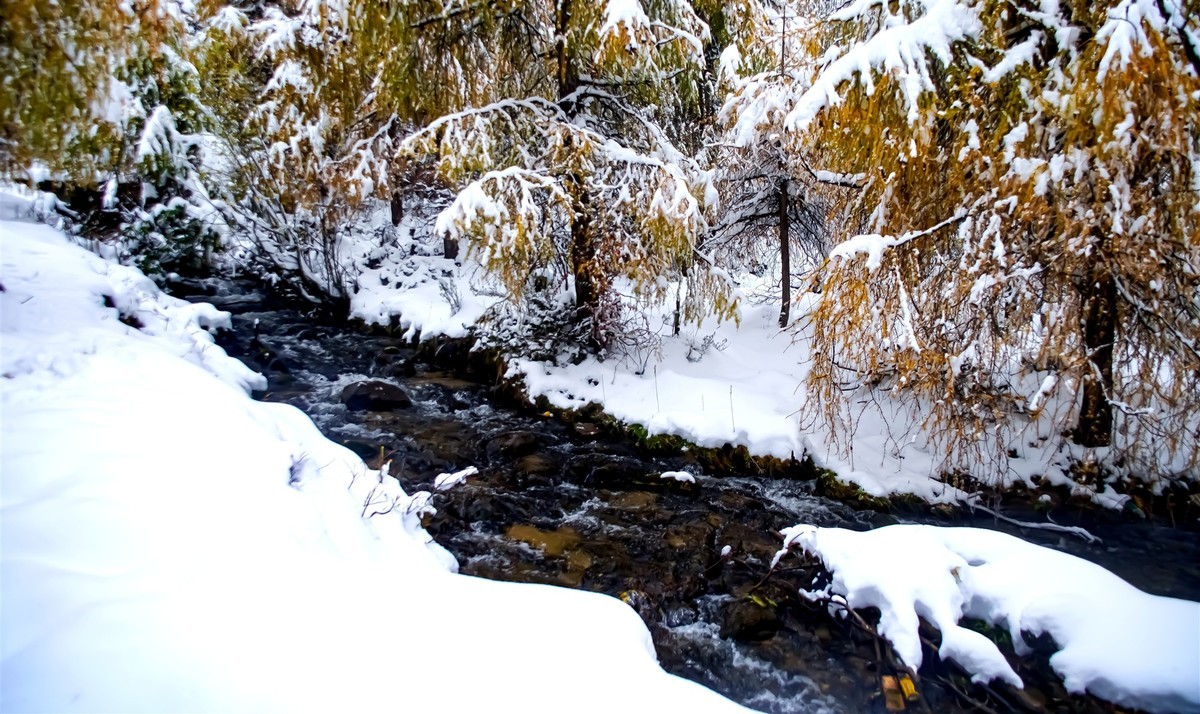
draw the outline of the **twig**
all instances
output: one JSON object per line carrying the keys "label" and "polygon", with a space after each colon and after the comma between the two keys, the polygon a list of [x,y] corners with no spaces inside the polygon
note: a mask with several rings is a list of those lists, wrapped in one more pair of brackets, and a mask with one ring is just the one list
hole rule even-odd
{"label": "twig", "polygon": [[653,368],[654,382],[655,386],[656,406],[656,412],[661,413],[661,406],[659,398],[658,382],[657,377],[657,367],[656,364]]}
{"label": "twig", "polygon": [[1093,535],[1084,528],[1075,526],[1065,526],[1053,523],[1037,523],[1022,521],[1003,515],[997,511],[981,504],[976,501],[968,501],[967,506],[974,510],[980,510],[992,516],[1001,521],[1026,529],[1034,529],[1065,533],[1076,536],[1088,543],[1102,543],[1101,539]]}

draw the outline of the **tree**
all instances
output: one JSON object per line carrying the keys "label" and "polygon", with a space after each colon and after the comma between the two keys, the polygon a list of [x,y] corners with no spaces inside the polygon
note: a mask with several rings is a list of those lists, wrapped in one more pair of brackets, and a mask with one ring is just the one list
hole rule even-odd
{"label": "tree", "polygon": [[182,4],[168,0],[130,4],[98,0],[64,3],[35,0],[4,0],[1,7],[5,21],[0,28],[0,173],[17,180],[32,180],[71,197],[86,231],[94,237],[111,238],[119,229],[126,257],[152,272],[194,265],[217,241],[207,222],[208,213],[195,164],[196,135],[203,123],[203,110],[196,101],[197,76],[187,57],[187,34],[191,18]]}
{"label": "tree", "polygon": [[398,179],[390,161],[397,141],[415,125],[485,96],[491,81],[480,67],[489,53],[482,40],[490,28],[471,7],[430,2],[384,4],[362,0],[334,3],[293,0],[242,9],[234,4],[221,7],[206,20],[198,58],[206,105],[213,109],[215,131],[223,152],[219,164],[225,205],[232,220],[251,237],[255,253],[266,270],[297,278],[300,289],[314,300],[347,298],[352,285],[341,243],[344,234],[375,198],[393,199]]}
{"label": "tree", "polygon": [[609,346],[618,335],[616,324],[622,305],[616,281],[628,280],[634,301],[661,301],[667,296],[669,278],[688,279],[686,317],[695,318],[703,308],[731,317],[735,309],[722,273],[695,250],[713,201],[704,172],[677,150],[662,127],[676,122],[696,102],[704,65],[703,47],[708,30],[685,1],[580,3],[542,0],[513,3],[487,17],[507,41],[494,42],[492,64],[511,80],[493,87],[495,101],[479,108],[443,117],[404,141],[399,155],[407,161],[434,160],[442,177],[464,187],[438,221],[438,230],[467,242],[486,267],[497,274],[511,299],[520,300],[540,284],[574,288],[574,321],[586,326],[586,340],[594,347]]}
{"label": "tree", "polygon": [[[728,11],[737,29],[720,60],[720,82],[730,91],[718,117],[718,140],[712,145],[709,155],[726,208],[713,232],[713,249],[757,273],[778,264],[780,277],[780,328],[786,328],[790,322],[793,247],[801,251],[808,268],[819,264],[828,252],[826,202],[813,187],[821,182],[857,186],[857,179],[814,171],[803,157],[784,145],[786,108],[773,102],[804,80],[802,35],[794,31],[800,7],[785,5],[776,9],[745,1]],[[789,18],[794,32],[788,33]]]}
{"label": "tree", "polygon": [[1200,254],[1200,144],[1200,61],[1196,14],[1173,0],[1126,0],[1098,4],[939,0],[896,3],[858,0],[809,28],[811,76],[801,89],[784,89],[791,148],[847,174],[863,174],[861,191],[836,193],[838,245],[822,276],[823,298],[812,316],[813,362],[808,389],[843,434],[853,429],[848,391],[876,386],[905,401],[952,467],[1003,478],[1010,448],[1065,434],[1119,471],[1174,477],[1195,466],[1200,390],[1200,306],[1196,291]]}
{"label": "tree", "polygon": [[44,163],[48,169],[95,180],[93,174],[110,170],[114,153],[119,152],[124,112],[120,87],[112,82],[113,76],[131,50],[133,36],[124,30],[135,18],[132,10],[114,2],[57,3],[46,0],[2,0],[0,8],[4,21],[0,28],[0,64],[3,74],[0,89],[0,167],[8,176],[20,175],[35,161]]}

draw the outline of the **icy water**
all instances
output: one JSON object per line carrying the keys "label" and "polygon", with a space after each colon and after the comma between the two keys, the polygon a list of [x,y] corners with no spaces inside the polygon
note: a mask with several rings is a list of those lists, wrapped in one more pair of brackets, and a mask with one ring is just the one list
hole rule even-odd
{"label": "icy water", "polygon": [[[863,529],[900,521],[896,516],[856,510],[813,494],[812,482],[758,479],[748,475],[717,477],[703,472],[688,454],[650,457],[627,439],[607,437],[588,424],[572,424],[502,403],[486,384],[416,363],[414,349],[400,338],[361,330],[269,301],[249,283],[225,282],[191,286],[191,294],[235,313],[235,329],[220,339],[228,351],[264,373],[271,384],[260,398],[291,403],[307,412],[329,438],[348,445],[376,467],[385,462],[407,491],[430,490],[436,475],[475,465],[481,472],[460,486],[433,497],[438,513],[427,521],[428,531],[457,557],[464,573],[495,579],[543,583],[602,592],[622,598],[647,621],[664,668],[711,687],[751,707],[770,712],[884,712],[877,685],[880,667],[871,640],[839,629],[794,593],[809,582],[809,571],[794,559],[768,577],[768,564],[779,543],[777,530],[799,522]],[[1195,533],[1142,524],[1099,524],[1103,544],[1090,545],[1060,534],[1029,530],[1021,536],[1099,562],[1136,585],[1157,594],[1200,599],[1200,542]],[[368,379],[384,380],[405,390],[413,405],[386,411],[349,411],[340,399],[344,387]],[[1047,711],[1110,711],[1092,700],[1063,701],[1052,683],[1030,685]],[[923,692],[929,711],[973,711],[949,688],[928,677]],[[659,479],[657,473],[682,470],[696,474],[695,485]],[[985,517],[946,524],[1013,529]],[[938,522],[927,514],[911,520]]]}

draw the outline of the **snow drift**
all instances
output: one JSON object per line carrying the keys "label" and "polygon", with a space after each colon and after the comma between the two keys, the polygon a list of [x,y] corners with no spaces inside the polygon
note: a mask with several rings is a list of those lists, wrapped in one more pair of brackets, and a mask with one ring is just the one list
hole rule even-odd
{"label": "snow drift", "polygon": [[1200,603],[1146,594],[1093,563],[997,532],[981,529],[898,524],[863,533],[801,524],[783,531],[784,543],[775,563],[793,546],[819,558],[834,578],[823,591],[802,593],[813,599],[837,598],[851,608],[877,607],[881,614],[878,631],[891,642],[905,663],[915,668],[923,662],[917,617],[926,618],[942,632],[941,657],[956,660],[978,683],[998,679],[1021,688],[1021,680],[995,645],[981,634],[958,624],[961,618],[973,618],[1008,629],[1018,655],[1030,652],[1021,633],[1049,634],[1060,649],[1049,660],[1071,693],[1087,692],[1119,704],[1157,712],[1200,711]]}
{"label": "snow drift", "polygon": [[657,666],[648,633],[633,610],[606,596],[544,587],[495,583],[452,574],[454,561],[418,525],[428,494],[407,495],[394,481],[366,468],[354,454],[324,439],[304,414],[288,406],[254,402],[245,393],[262,379],[222,352],[204,329],[227,322],[228,314],[164,297],[144,275],[85,253],[47,226],[0,221],[2,451],[0,653],[0,711],[358,711],[439,707],[485,710],[511,705],[530,711],[646,709],[735,710],[737,706],[696,684],[666,674]]}

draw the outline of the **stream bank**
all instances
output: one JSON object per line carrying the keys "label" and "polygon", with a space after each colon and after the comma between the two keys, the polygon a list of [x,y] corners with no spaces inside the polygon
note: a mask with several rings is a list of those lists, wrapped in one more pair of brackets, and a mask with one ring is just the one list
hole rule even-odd
{"label": "stream bank", "polygon": [[[425,523],[429,532],[458,558],[463,573],[492,578],[582,588],[618,596],[639,612],[651,630],[663,666],[755,708],[776,712],[851,712],[884,710],[878,687],[881,664],[873,639],[802,600],[796,593],[819,574],[813,565],[789,563],[768,576],[769,561],[779,546],[778,529],[802,522],[861,530],[905,521],[1015,529],[986,516],[891,504],[887,513],[823,497],[821,480],[728,474],[746,466],[731,449],[728,472],[694,448],[680,451],[645,443],[592,414],[554,415],[520,404],[510,389],[495,386],[495,366],[464,364],[460,347],[416,348],[398,337],[345,324],[335,316],[277,301],[250,282],[194,284],[192,295],[235,313],[234,330],[221,336],[223,347],[269,377],[264,399],[292,403],[310,415],[327,436],[350,447],[375,467],[386,465],[407,491],[431,490],[436,476],[476,465],[481,473],[432,499],[439,512]],[[1195,535],[1150,522],[1098,522],[1091,524],[1104,542],[1092,545],[1057,533],[1026,531],[1023,537],[1097,562],[1150,593],[1200,598],[1200,550]],[[1034,704],[1047,710],[1114,711],[1095,699],[1067,696],[1043,662],[1023,669]],[[973,706],[954,689],[967,687],[951,670],[932,668],[922,690],[933,711],[967,711]],[[686,472],[695,476],[695,484],[658,477],[663,472]],[[971,697],[988,698],[988,692],[972,690]]]}

